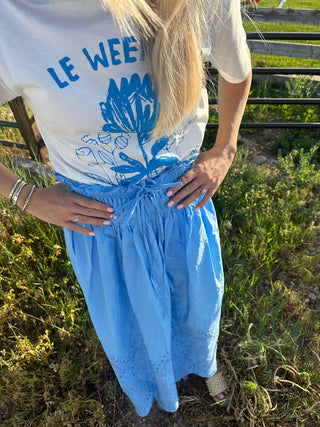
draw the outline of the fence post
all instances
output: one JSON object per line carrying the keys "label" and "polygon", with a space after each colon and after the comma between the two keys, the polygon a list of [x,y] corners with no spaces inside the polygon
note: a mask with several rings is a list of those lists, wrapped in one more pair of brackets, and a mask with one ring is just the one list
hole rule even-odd
{"label": "fence post", "polygon": [[26,110],[24,101],[22,97],[18,97],[13,100],[9,102],[12,111],[17,122],[22,136],[24,140],[29,151],[30,155],[33,160],[41,161],[42,163],[43,159],[41,153],[40,148],[43,144],[43,141],[39,131],[32,126],[31,121]]}

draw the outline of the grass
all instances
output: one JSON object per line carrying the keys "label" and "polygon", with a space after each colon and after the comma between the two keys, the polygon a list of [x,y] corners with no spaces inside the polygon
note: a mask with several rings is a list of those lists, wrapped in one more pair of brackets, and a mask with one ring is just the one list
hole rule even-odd
{"label": "grass", "polygon": [[[319,32],[319,26],[305,25],[285,24],[262,22],[257,22],[254,16],[252,18],[253,22],[247,21],[244,22],[244,29],[249,32],[254,32],[258,30],[262,32]],[[293,59],[288,57],[278,57],[269,55],[257,54],[252,54],[252,63],[254,67],[293,67],[292,63]],[[319,4],[317,0],[305,1],[287,0],[283,7],[284,8],[292,8],[319,9]],[[294,66],[301,68],[320,68],[320,60],[316,60],[300,58],[295,58],[294,61]],[[258,7],[276,7],[280,4],[280,0],[262,0],[258,5]],[[319,41],[296,41],[297,43],[319,44]],[[296,42],[294,41],[287,41],[290,42]]]}
{"label": "grass", "polygon": [[[18,142],[22,142],[23,141],[19,130],[14,128],[5,127],[1,127],[0,130],[0,139],[6,141]],[[10,121],[14,122],[15,120],[14,116],[8,104],[6,104],[0,107],[0,120],[3,120]]]}
{"label": "grass", "polygon": [[[319,5],[318,0],[287,0],[283,6],[283,8],[312,9],[318,9]],[[259,3],[258,7],[278,7],[281,1],[279,0],[263,0]]]}

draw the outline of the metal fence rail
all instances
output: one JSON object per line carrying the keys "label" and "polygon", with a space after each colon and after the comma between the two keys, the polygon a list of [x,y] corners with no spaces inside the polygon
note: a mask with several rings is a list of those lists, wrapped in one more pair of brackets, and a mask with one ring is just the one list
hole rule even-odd
{"label": "metal fence rail", "polygon": [[[320,105],[320,98],[249,98],[246,104],[273,105]],[[272,123],[268,122],[261,122],[259,123],[241,123],[241,128],[264,129],[270,128],[285,129],[296,129],[300,128],[309,129],[320,129],[320,122],[313,122],[309,123],[299,122],[276,122]],[[316,75],[320,76],[320,68],[253,68],[253,75]],[[207,129],[209,130],[218,129],[218,123],[207,123]],[[209,67],[208,72],[213,75],[219,74],[217,70]],[[217,104],[217,98],[209,98],[209,104],[213,105]]]}
{"label": "metal fence rail", "polygon": [[[276,122],[272,123],[268,122],[254,123],[247,123],[243,122],[240,126],[241,129],[298,129],[320,129],[320,122],[304,123],[306,122]],[[214,130],[218,129],[218,123],[208,123],[206,127],[207,130]]]}
{"label": "metal fence rail", "polygon": [[[320,98],[249,98],[247,102],[247,104],[264,105],[320,105]],[[210,98],[209,100],[209,104],[212,105],[217,104],[217,98]]]}
{"label": "metal fence rail", "polygon": [[[257,68],[253,67],[252,70],[253,74],[260,74],[272,75],[276,74],[283,75],[319,75],[320,77],[320,68],[280,68],[282,67],[275,68],[277,67],[271,68]],[[208,72],[213,75],[219,74],[218,73],[218,71],[214,68],[208,68]]]}
{"label": "metal fence rail", "polygon": [[260,39],[269,40],[302,40],[311,41],[320,40],[320,32],[265,32],[261,33],[255,32],[247,32],[247,39],[250,40],[262,40]]}

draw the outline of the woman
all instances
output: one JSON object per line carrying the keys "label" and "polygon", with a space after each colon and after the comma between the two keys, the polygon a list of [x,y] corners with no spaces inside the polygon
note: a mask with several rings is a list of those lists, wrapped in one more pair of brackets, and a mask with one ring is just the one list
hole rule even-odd
{"label": "woman", "polygon": [[[22,94],[33,111],[60,183],[46,189],[37,189],[20,181],[16,175],[4,167],[0,168],[0,193],[19,207],[45,221],[64,227],[68,252],[85,297],[94,326],[121,385],[132,401],[140,416],[149,413],[154,397],[166,411],[175,411],[179,405],[175,382],[189,373],[211,378],[216,372],[216,352],[223,287],[223,274],[216,216],[210,199],[225,177],[234,157],[238,131],[250,85],[250,61],[241,21],[239,0],[125,0],[5,0],[1,5],[0,78],[0,102],[5,102]],[[202,67],[203,60],[209,60],[219,69],[219,128],[214,148],[199,154],[208,115],[208,103]]]}

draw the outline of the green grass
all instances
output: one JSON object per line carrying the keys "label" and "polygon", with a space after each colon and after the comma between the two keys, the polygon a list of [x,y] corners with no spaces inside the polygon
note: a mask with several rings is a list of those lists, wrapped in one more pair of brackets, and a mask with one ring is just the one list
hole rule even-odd
{"label": "green grass", "polygon": [[[252,63],[254,67],[301,67],[320,68],[320,60],[315,60],[300,58],[278,57],[260,54],[252,54]],[[253,22],[247,21],[244,22],[244,29],[249,32],[254,32],[258,30],[262,32],[319,32],[319,26],[272,23],[264,22],[257,22],[254,16],[252,17]],[[318,1],[303,1],[287,0],[283,8],[305,8],[316,9],[320,7]],[[258,5],[258,7],[277,7],[281,1],[266,0],[262,0]],[[296,41],[297,43],[319,44],[319,41]],[[294,41],[287,41],[290,42],[296,42]]]}
{"label": "green grass", "polygon": [[320,68],[320,60],[315,60],[299,58],[294,58],[294,59],[286,57],[277,57],[269,55],[257,54],[252,54],[252,67],[261,67],[270,68],[274,67],[275,68],[279,67],[288,68],[292,67],[299,68]]}
{"label": "green grass", "polygon": [[[280,162],[279,167],[259,167],[246,161],[246,149],[241,149],[227,178],[215,197],[215,204],[219,219],[226,280],[226,292],[224,301],[219,350],[219,356],[226,366],[226,371],[233,384],[231,400],[226,408],[212,405],[201,380],[195,379],[180,383],[181,409],[174,415],[155,410],[146,420],[151,425],[173,425],[179,421],[185,426],[288,425],[315,425],[319,424],[320,380],[318,355],[320,351],[320,313],[313,304],[305,301],[309,290],[320,281],[319,265],[320,261],[320,172],[311,161],[312,153],[291,154]],[[0,421],[5,426],[68,425],[135,426],[139,421],[126,397],[122,394],[92,327],[82,294],[79,288],[66,253],[61,230],[38,220],[13,208],[5,199],[0,200],[1,215],[0,230],[0,296],[1,300],[0,321],[1,338]]]}
{"label": "green grass", "polygon": [[[0,139],[7,141],[18,142],[22,142],[22,138],[19,130],[14,128],[4,127],[0,127]],[[14,116],[8,104],[6,104],[1,106],[0,111],[0,120],[3,120],[10,121],[14,122],[15,120]]]}
{"label": "green grass", "polygon": [[[318,0],[287,0],[283,6],[283,8],[311,9],[319,9],[319,4]],[[258,5],[258,7],[278,7],[281,1],[279,0],[261,0]]]}

